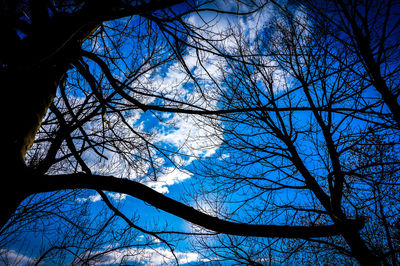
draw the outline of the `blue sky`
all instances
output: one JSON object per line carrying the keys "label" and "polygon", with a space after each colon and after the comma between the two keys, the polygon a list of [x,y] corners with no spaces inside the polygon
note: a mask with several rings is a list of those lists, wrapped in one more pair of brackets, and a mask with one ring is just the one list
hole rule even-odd
{"label": "blue sky", "polygon": [[[180,114],[167,114],[159,112],[142,112],[137,109],[124,113],[125,118],[136,131],[151,134],[151,141],[161,149],[165,150],[165,154],[151,148],[152,158],[160,171],[157,174],[157,180],[153,180],[152,169],[148,162],[138,163],[142,168],[138,173],[121,166],[119,155],[109,150],[103,153],[108,159],[98,158],[94,152],[88,151],[82,155],[94,173],[114,175],[139,181],[172,198],[181,200],[187,189],[191,190],[189,181],[194,175],[189,169],[198,159],[215,157],[228,158],[229,154],[221,154],[217,152],[224,136],[221,130],[215,131],[203,118]],[[157,94],[180,101],[193,102],[197,106],[211,110],[218,110],[218,102],[215,98],[214,81],[209,80],[211,75],[216,81],[220,78],[219,69],[224,67],[225,62],[213,54],[204,52],[199,55],[192,49],[187,47],[182,56],[186,64],[196,77],[209,101],[205,102],[201,93],[194,87],[194,83],[187,75],[181,63],[176,59],[142,75],[130,85],[143,86]],[[155,222],[162,228],[168,223],[168,230],[189,232],[193,229],[187,222],[149,206],[138,200],[113,193],[107,193],[114,204],[123,203],[122,211],[129,217],[134,213],[140,216],[139,225],[151,228]],[[261,16],[256,16],[243,20],[231,15],[225,15],[217,20],[211,20],[215,15],[209,12],[202,14],[202,19],[196,14],[188,15],[185,20],[197,26],[204,27],[204,20],[210,20],[210,24],[206,27],[210,32],[210,38],[218,38],[212,34],[216,32],[227,37],[223,42],[217,42],[221,48],[235,45],[235,40],[229,37],[232,24],[237,24],[251,39],[255,37],[251,35],[257,27],[261,27],[269,18],[268,11]],[[23,233],[18,241],[7,247],[10,251],[4,258],[19,257],[21,265],[31,262],[33,258],[37,258],[47,245],[57,237],[57,231],[42,233]],[[131,70],[143,63],[142,58],[131,51],[147,54],[145,44],[134,39],[127,41],[120,51],[130,57],[124,62],[120,61],[114,64],[120,69],[115,71],[114,75],[123,81]],[[71,72],[66,87],[70,92],[70,103],[77,106],[83,102],[89,90],[87,82],[80,80],[81,88],[77,89],[78,82],[72,78],[77,75]],[[173,262],[166,245],[157,245],[157,240],[152,248],[140,247],[146,256],[151,254],[150,264]],[[89,210],[94,214],[105,207],[96,191],[92,191],[75,196],[76,204],[91,203]],[[180,241],[176,251],[181,263],[199,261],[203,261],[199,254],[190,250],[186,241]],[[108,49],[112,50],[114,43],[108,41],[104,43],[99,38],[89,40],[83,45],[88,49],[103,53]],[[118,117],[112,114],[106,114],[107,121],[114,125],[123,138],[135,137],[121,125],[117,124]],[[106,22],[103,37],[116,34],[106,26],[114,26],[119,23],[127,23],[128,17],[116,22]],[[101,81],[100,69],[96,64],[88,62],[89,69]],[[161,104],[164,102],[151,97],[142,97],[141,102],[148,104]],[[92,122],[85,126],[88,131],[99,127],[102,120]],[[206,211],[210,209],[203,200],[204,206],[196,206],[197,203],[189,199],[188,204]],[[159,57],[152,60],[168,60],[170,54],[162,52],[160,47]],[[49,227],[56,228],[57,218],[50,221]],[[162,39],[156,45],[162,47],[168,44]],[[140,233],[136,243],[140,244],[143,234]],[[130,23],[137,23],[139,18],[133,17]],[[122,255],[118,252],[114,254],[117,261]],[[164,261],[157,253],[168,256]],[[149,30],[144,28],[137,27],[136,30]],[[125,222],[121,220],[120,225],[125,227]],[[144,68],[152,66],[150,61]],[[61,101],[58,107],[63,108]],[[202,66],[199,65],[200,55]],[[220,123],[217,118],[214,123]],[[105,264],[111,263],[106,260]],[[180,167],[175,167],[173,163]]]}
{"label": "blue sky", "polygon": [[[239,177],[267,177],[271,171],[272,179],[282,177],[271,170],[274,165],[267,160],[268,153],[250,151],[247,158],[244,151],[239,151],[240,140],[235,147],[224,146],[224,140],[231,136],[223,131],[237,125],[219,117],[206,117],[175,113],[152,112],[135,109],[122,111],[122,117],[114,114],[112,108],[123,109],[128,103],[114,96],[115,101],[106,108],[102,117],[94,119],[85,125],[84,129],[101,139],[97,134],[105,126],[111,129],[106,131],[111,137],[115,133],[124,140],[130,140],[117,147],[104,145],[101,157],[93,150],[87,149],[82,156],[94,174],[111,175],[138,181],[174,199],[182,201],[209,214],[222,217],[238,208],[244,223],[253,218],[261,222],[274,224],[291,219],[284,213],[273,212],[273,217],[257,216],[253,208],[274,208],[264,202],[285,203],[297,199],[301,205],[308,194],[279,191],[273,194],[263,193],[264,186],[259,189],[251,185],[263,183],[255,178],[252,182],[241,187],[232,180],[232,190],[236,190],[234,196],[213,191],[215,180],[205,179],[207,167],[219,169],[229,177],[233,172]],[[104,23],[104,31],[95,38],[87,40],[83,47],[102,55],[114,50],[119,37],[124,41],[117,56],[126,56],[126,60],[109,60],[115,78],[132,88],[131,94],[143,104],[177,106],[189,109],[193,106],[178,103],[188,102],[200,108],[215,110],[224,107],[217,95],[226,92],[225,88],[227,77],[224,72],[230,70],[227,60],[206,51],[197,52],[192,48],[184,46],[181,55],[185,65],[175,57],[171,57],[169,43],[174,41],[169,37],[156,39],[142,37],[148,32],[157,31],[154,25],[147,27],[137,16]],[[249,49],[256,49],[259,35],[268,33],[269,38],[279,40],[283,38],[272,30],[266,31],[265,27],[274,17],[274,11],[268,4],[262,11],[244,18],[226,14],[215,18],[213,12],[185,16],[185,21],[204,30],[203,35],[213,41],[207,42],[182,36],[188,42],[212,49],[211,43],[227,53],[237,51],[238,43],[245,42]],[[139,200],[114,193],[106,192],[113,205],[120,205],[120,210],[129,218],[133,217],[135,224],[147,230],[163,230],[189,232],[196,230],[189,223],[148,205]],[[150,235],[135,231],[131,245],[99,257],[99,264],[120,263],[124,256],[127,262],[154,265],[174,264],[174,260],[167,246]],[[52,230],[34,234],[21,231],[19,238],[7,247],[10,260],[19,255],[21,265],[31,262],[41,254],[51,242],[60,237],[64,230],[56,231],[63,221],[53,218],[42,223]],[[72,204],[53,211],[70,212],[77,206],[87,206],[87,213],[79,213],[89,224],[97,214],[100,221],[107,210],[99,194],[94,191],[87,191],[71,195]],[[322,176],[326,175],[321,154],[317,154],[313,141],[320,140],[320,132],[311,136],[299,132],[304,141],[297,147],[313,174]],[[269,73],[273,82],[272,93],[277,96],[296,85],[293,80],[273,57],[265,57],[263,62],[275,69]],[[210,258],[205,258],[188,243],[194,238],[177,235],[178,241],[171,241],[176,247],[176,255],[181,264],[207,262]],[[76,79],[79,75],[71,71],[66,83],[70,104],[76,109],[84,103],[90,89],[87,82]],[[255,119],[234,129],[248,135],[254,146],[264,144],[281,145],[265,132],[262,122]],[[107,90],[110,86],[95,63],[87,59],[87,66],[102,83],[105,98],[113,91]],[[309,127],[309,113],[298,112],[294,118],[297,122],[296,130]],[[129,22],[134,34],[141,35],[142,39],[130,39],[113,28],[123,28]],[[247,159],[254,160],[259,155],[260,161],[235,169],[235,161],[242,163]],[[58,168],[61,164],[49,169],[54,173],[68,172],[68,167]],[[128,225],[120,218],[113,226],[122,230]],[[307,22],[307,17],[297,10],[294,17],[302,22]],[[53,127],[45,125],[37,138],[46,137],[46,131],[51,131]],[[100,245],[91,251],[95,254],[111,247],[106,245]],[[300,176],[296,170],[288,166],[286,175]],[[246,248],[259,247],[257,241],[247,241]],[[190,70],[200,87],[188,76],[186,67]],[[257,85],[259,90],[265,90],[266,85],[260,81]],[[299,92],[292,100],[303,103]],[[65,106],[60,99],[56,104],[62,111]],[[287,184],[298,185],[303,183],[290,179]],[[234,39],[234,34],[242,33],[243,40]],[[86,146],[85,141],[77,138],[75,143]],[[141,253],[131,258],[125,257],[129,253]],[[129,156],[124,161],[119,152],[123,152]],[[261,193],[257,199],[250,199],[254,193]],[[266,260],[271,258],[262,253],[259,258]],[[244,208],[241,200],[250,200]],[[141,75],[130,75],[138,69]],[[107,37],[116,35],[112,43]],[[147,62],[146,56],[156,53]],[[78,250],[77,253],[85,255],[85,250]],[[211,193],[202,195],[200,189]],[[239,84],[242,78],[238,75],[236,80]],[[149,91],[158,97],[146,95]],[[277,19],[278,23],[284,25],[284,21]],[[232,162],[232,168],[228,168],[228,162]],[[90,95],[88,103],[95,98]],[[359,121],[353,124],[362,127]],[[259,240],[265,244],[270,240]],[[154,68],[160,61],[164,63]],[[240,242],[240,238],[230,240]],[[216,239],[208,239],[212,244]],[[244,123],[248,117],[243,115]],[[159,235],[168,239],[168,235]],[[215,208],[214,203],[221,204]],[[258,134],[255,138],[250,134]],[[181,12],[180,8],[173,11]]]}

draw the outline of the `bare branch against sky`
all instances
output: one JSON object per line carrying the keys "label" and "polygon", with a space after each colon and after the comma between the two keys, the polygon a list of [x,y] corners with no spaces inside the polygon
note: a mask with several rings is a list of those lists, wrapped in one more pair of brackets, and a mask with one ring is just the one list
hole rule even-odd
{"label": "bare branch against sky", "polygon": [[0,77],[2,82],[3,138],[2,182],[0,186],[0,263],[8,265],[121,264],[155,265],[176,264],[268,265],[285,263],[308,264],[327,264],[396,265],[400,264],[399,173],[400,88],[399,71],[400,2],[396,0],[259,1],[219,0],[192,1],[126,0],[111,1],[85,0],[0,0]]}

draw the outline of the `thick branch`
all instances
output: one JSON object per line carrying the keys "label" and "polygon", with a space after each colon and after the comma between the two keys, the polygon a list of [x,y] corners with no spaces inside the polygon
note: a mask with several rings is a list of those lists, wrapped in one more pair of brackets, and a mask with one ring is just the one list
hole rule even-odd
{"label": "thick branch", "polygon": [[86,189],[103,190],[126,194],[142,200],[151,205],[162,210],[179,217],[194,224],[219,233],[235,235],[261,237],[300,238],[324,237],[338,235],[346,231],[359,231],[363,226],[357,221],[349,221],[346,225],[340,226],[336,225],[316,226],[309,227],[305,226],[258,225],[230,222],[203,213],[193,208],[159,193],[152,189],[140,183],[131,180],[118,178],[110,176],[93,175],[80,173],[81,174],[73,174],[49,176],[45,175],[34,178],[35,182],[29,186],[32,188],[32,193],[46,192],[58,190],[83,188]]}

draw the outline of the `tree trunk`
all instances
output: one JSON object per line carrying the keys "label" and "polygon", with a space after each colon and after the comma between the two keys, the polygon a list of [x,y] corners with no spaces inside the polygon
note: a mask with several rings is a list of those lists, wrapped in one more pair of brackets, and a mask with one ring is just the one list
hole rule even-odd
{"label": "tree trunk", "polygon": [[[5,159],[0,163],[4,172],[10,173],[1,177],[0,192],[0,229],[6,223],[23,199],[27,197],[30,193],[28,182],[26,182],[30,175],[24,161],[26,153],[32,145],[38,130],[45,115],[55,96],[58,84],[72,62],[80,56],[81,45],[90,34],[94,32],[103,21],[149,12],[169,7],[183,1],[180,0],[172,0],[168,1],[155,1],[135,6],[124,5],[118,1],[112,4],[104,1],[88,1],[82,9],[75,14],[68,15],[61,13],[53,17],[49,16],[46,4],[32,5],[33,20],[32,25],[26,38],[20,39],[15,29],[15,17],[1,14],[2,24],[7,29],[2,31],[4,40],[0,45],[2,49],[0,55],[0,79],[2,83],[2,91],[3,103],[2,107],[3,141],[2,149]],[[16,12],[17,5],[11,5],[12,1],[7,12]],[[37,4],[33,0],[31,4]],[[9,103],[6,107],[5,102]]]}
{"label": "tree trunk", "polygon": [[[0,190],[0,232],[2,233],[4,227],[10,220],[14,214],[17,208],[24,199],[29,195],[24,187],[19,185],[20,181],[18,175],[14,175],[16,176],[12,176],[4,182],[2,179],[2,184]],[[13,223],[11,221],[10,225]]]}
{"label": "tree trunk", "polygon": [[0,69],[0,79],[2,83],[2,96],[5,101],[12,104],[2,105],[4,130],[3,153],[5,157],[0,164],[12,174],[2,177],[0,192],[1,208],[0,228],[2,228],[15,211],[19,204],[28,196],[32,194],[27,181],[30,177],[32,169],[28,169],[25,164],[25,156],[35,140],[35,137],[46,114],[55,97],[58,85],[72,63],[80,57],[81,44],[99,25],[99,23],[84,23],[78,20],[67,23],[61,19],[55,21],[43,28],[43,32],[37,32],[25,39],[15,43],[18,53],[13,53],[7,57]]}
{"label": "tree trunk", "polygon": [[343,233],[343,236],[347,243],[350,247],[352,252],[352,255],[357,259],[361,266],[362,265],[381,265],[379,258],[376,255],[372,254],[371,250],[368,248],[364,241],[361,237],[359,232],[351,231],[353,232],[347,232]]}
{"label": "tree trunk", "polygon": [[9,79],[7,84],[12,84],[9,88],[5,88],[5,100],[15,103],[7,110],[4,123],[7,127],[6,133],[7,139],[7,149],[8,159],[19,161],[18,165],[22,163],[27,152],[33,143],[36,134],[47,111],[55,96],[58,82],[62,76],[58,73],[55,73],[49,69],[40,69],[32,71],[14,71],[18,73],[5,73],[9,77],[2,77],[2,81]]}
{"label": "tree trunk", "polygon": [[3,104],[3,133],[4,139],[2,149],[3,154],[5,155],[1,162],[3,170],[9,174],[3,175],[1,179],[0,198],[1,202],[0,207],[1,218],[0,219],[0,229],[4,226],[11,217],[20,203],[30,194],[29,186],[27,180],[31,177],[30,170],[26,166],[24,160],[26,153],[32,145],[37,132],[46,113],[55,96],[58,82],[67,68],[31,66],[24,69],[18,66],[10,66],[7,70],[1,71],[0,76],[3,85],[2,95],[5,102],[12,103],[7,105]]}

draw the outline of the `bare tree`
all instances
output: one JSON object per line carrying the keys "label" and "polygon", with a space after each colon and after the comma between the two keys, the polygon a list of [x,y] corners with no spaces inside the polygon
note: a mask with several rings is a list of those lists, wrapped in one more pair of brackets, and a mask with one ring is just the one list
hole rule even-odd
{"label": "bare tree", "polygon": [[[273,262],[264,258],[276,242],[285,250],[292,239],[305,239],[305,243],[328,245],[336,252],[354,257],[362,264],[378,263],[389,258],[395,264],[397,257],[393,229],[396,213],[388,213],[385,206],[394,206],[398,196],[384,197],[381,192],[398,185],[396,156],[365,164],[369,156],[378,156],[381,146],[398,144],[398,86],[396,58],[398,24],[390,22],[395,4],[385,2],[382,11],[361,3],[329,2],[324,10],[310,2],[302,9],[295,6],[285,7],[274,1],[277,16],[270,26],[255,34],[235,28],[220,32],[218,18],[233,15],[237,21],[265,12],[267,4],[249,1],[225,8],[210,0],[195,4],[189,1],[5,1],[1,2],[1,33],[6,41],[1,43],[1,79],[4,85],[4,99],[13,99],[13,105],[4,107],[5,138],[3,167],[6,171],[1,188],[1,231],[4,242],[10,241],[20,229],[41,221],[44,228],[53,221],[65,221],[52,229],[64,233],[45,248],[37,262],[56,256],[59,264],[69,254],[75,263],[104,260],[115,250],[120,258],[135,256],[143,244],[134,241],[138,234],[145,234],[149,240],[143,245],[155,247],[160,242],[174,254],[174,240],[190,235],[219,235],[229,253],[214,252],[221,257],[234,257],[237,262],[256,263]],[[165,114],[187,117],[210,129],[202,144],[212,146],[214,140],[231,157],[205,165],[202,174],[211,179],[211,187],[204,181],[205,196],[215,194],[233,209],[218,206],[210,213],[208,209],[195,208],[163,195],[147,185],[185,164],[175,155],[198,149],[185,156],[200,158],[202,146],[183,142],[179,150],[160,144],[156,132],[142,129],[138,116],[154,115],[162,124]],[[123,195],[133,197],[203,228],[198,232],[176,232],[160,226],[140,227],[133,212],[109,199]],[[105,213],[97,216],[83,215],[91,209],[81,202],[91,189],[104,204]],[[382,235],[382,244],[373,246],[367,237],[378,230],[367,230],[371,224],[365,219],[372,213]],[[166,69],[177,68],[181,74],[178,83],[169,83]],[[218,76],[205,63],[212,55],[221,63]],[[381,139],[363,149],[364,141],[375,134]],[[331,7],[342,16],[336,22],[329,13]],[[191,14],[198,14],[200,21],[193,22],[186,18]],[[185,58],[190,52],[195,60],[194,66]],[[369,97],[371,87],[379,93],[378,97]],[[240,246],[257,237],[257,244]],[[109,245],[107,250],[98,252],[104,245],[116,243],[121,246]],[[380,175],[373,174],[375,167],[384,169]],[[377,22],[370,25],[368,11]],[[179,90],[183,83],[186,90]],[[359,12],[365,6],[366,13]]]}
{"label": "bare tree", "polygon": [[[1,33],[6,41],[1,43],[1,78],[5,87],[3,98],[13,100],[13,105],[4,107],[6,123],[3,167],[6,171],[1,189],[1,217],[2,233],[7,243],[12,232],[17,232],[30,221],[43,221],[44,228],[54,218],[66,221],[65,236],[72,230],[77,231],[78,237],[62,238],[44,251],[39,261],[56,252],[70,253],[82,262],[100,256],[90,252],[101,244],[112,241],[107,234],[121,232],[111,226],[116,217],[125,221],[129,228],[157,238],[173,251],[174,247],[158,235],[166,232],[154,232],[138,226],[107,198],[105,191],[121,193],[135,197],[149,204],[193,223],[217,232],[237,235],[269,237],[315,237],[340,234],[343,228],[334,224],[318,226],[288,226],[269,224],[248,224],[220,219],[173,200],[132,179],[155,180],[164,170],[161,160],[167,160],[175,166],[168,149],[155,145],[154,135],[139,129],[133,123],[138,113],[149,112],[159,117],[166,112],[199,115],[214,115],[247,111],[231,109],[222,110],[204,108],[204,91],[200,78],[196,77],[183,58],[188,46],[199,53],[206,52],[226,58],[231,57],[213,45],[222,35],[215,32],[215,40],[204,34],[207,24],[193,25],[184,20],[185,15],[197,12],[207,12],[224,14],[247,15],[265,6],[250,2],[243,9],[229,10],[217,9],[206,1],[194,6],[190,2],[176,1],[118,1],[112,2],[100,1],[1,1]],[[168,87],[160,89],[151,77],[176,61],[185,74],[181,82],[192,82],[197,93],[185,99],[180,92]],[[74,220],[84,208],[76,202],[86,191],[81,189],[96,190],[111,213],[94,223],[84,219]],[[70,210],[78,210],[75,214],[65,210],[70,202]],[[64,194],[64,190],[74,190],[69,194]],[[41,194],[55,191],[62,191],[54,194]],[[358,223],[351,220],[349,227]]]}
{"label": "bare tree", "polygon": [[[360,227],[344,230],[340,237],[334,236],[322,239],[310,238],[304,241],[282,239],[271,245],[271,241],[266,241],[251,253],[245,247],[255,243],[253,238],[241,238],[233,243],[228,236],[219,239],[219,245],[211,240],[200,240],[207,253],[209,249],[221,255],[240,250],[249,256],[260,251],[259,261],[285,260],[330,262],[339,264],[355,260],[364,265],[387,263],[398,265],[398,252],[393,245],[396,229],[394,225],[398,216],[398,208],[393,206],[398,204],[398,196],[394,196],[398,190],[399,160],[397,154],[399,136],[397,121],[398,55],[398,20],[395,16],[397,3],[389,1],[354,2],[330,1],[316,3],[311,1],[300,7],[277,5],[280,14],[260,28],[253,39],[246,38],[246,28],[232,29],[235,34],[235,46],[229,51],[241,60],[228,59],[221,71],[223,75],[219,101],[224,108],[241,109],[259,107],[247,112],[223,115],[223,144],[220,148],[221,157],[205,161],[198,170],[204,188],[203,195],[216,195],[229,191],[219,205],[225,205],[224,211],[214,209],[228,219],[262,223],[267,223],[272,219],[289,225],[307,224],[311,226],[332,222],[341,227],[354,219],[360,222]],[[271,250],[274,255],[262,254],[263,249]]]}

